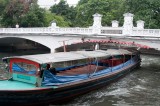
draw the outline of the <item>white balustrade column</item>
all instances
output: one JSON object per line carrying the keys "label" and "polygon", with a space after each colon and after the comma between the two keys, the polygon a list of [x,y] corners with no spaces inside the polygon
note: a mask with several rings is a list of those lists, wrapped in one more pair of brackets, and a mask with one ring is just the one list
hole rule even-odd
{"label": "white balustrade column", "polygon": [[138,20],[137,23],[137,28],[140,29],[144,29],[144,24],[145,22],[141,20]]}
{"label": "white balustrade column", "polygon": [[14,26],[17,28],[19,28],[19,24],[18,23]]}
{"label": "white balustrade column", "polygon": [[100,34],[101,33],[101,29],[102,25],[101,26],[102,15],[101,15],[97,13],[93,15],[94,19],[93,18],[94,21],[92,27],[94,35],[95,34]]}
{"label": "white balustrade column", "polygon": [[55,30],[57,27],[57,25],[55,21],[52,21],[51,24],[51,30]]}
{"label": "white balustrade column", "polygon": [[133,17],[134,15],[130,13],[126,13],[122,16],[124,16],[124,20],[123,29],[123,35],[132,35],[133,25]]}
{"label": "white balustrade column", "polygon": [[112,27],[118,27],[119,26],[119,22],[117,20],[113,20],[112,23]]}

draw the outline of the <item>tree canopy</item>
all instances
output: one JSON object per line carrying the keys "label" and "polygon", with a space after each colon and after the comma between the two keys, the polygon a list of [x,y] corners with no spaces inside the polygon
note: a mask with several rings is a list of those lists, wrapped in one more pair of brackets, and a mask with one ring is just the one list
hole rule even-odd
{"label": "tree canopy", "polygon": [[57,24],[57,26],[64,27],[69,27],[69,23],[67,21],[66,22],[62,16],[58,15],[55,14],[50,12],[51,11],[46,11],[45,14],[45,19],[46,23],[45,21],[45,26],[50,26],[52,21],[55,21]]}
{"label": "tree canopy", "polygon": [[62,0],[57,4],[53,5],[50,9],[51,13],[53,13],[57,15],[61,16],[65,19],[64,20],[68,22],[70,26],[74,26],[75,21],[76,11],[74,7],[72,6],[70,7],[67,3],[66,1]]}
{"label": "tree canopy", "polygon": [[1,9],[0,13],[0,17],[2,15],[4,11],[3,11],[7,5],[9,1],[10,0],[0,0],[0,11]]}
{"label": "tree canopy", "polygon": [[160,1],[158,0],[126,0],[125,3],[126,7],[127,5],[125,12],[130,12],[134,14],[134,18],[135,20],[133,21],[140,20],[144,20],[145,22],[145,27],[148,28],[160,28]]}
{"label": "tree canopy", "polygon": [[40,27],[44,27],[45,25],[44,26],[45,20],[45,13],[44,15],[45,11],[46,10],[39,8],[40,7],[36,4],[32,4],[29,9],[26,15],[21,16],[21,20],[22,19],[19,23],[21,26],[22,27],[38,27],[36,26]]}
{"label": "tree canopy", "polygon": [[[39,21],[39,22],[43,20],[39,20],[42,18],[43,18],[43,14],[39,15],[39,16],[38,18],[37,10],[32,8],[34,7],[32,6],[35,6],[36,9],[38,6],[36,0],[27,0],[29,1],[21,0],[9,0],[8,3],[4,9],[3,14],[1,16],[1,25],[7,27],[15,27],[16,24],[20,24],[22,27],[26,27],[30,26],[26,24],[31,24],[30,23],[28,18],[30,17],[26,18],[28,19],[25,18],[31,14],[31,10],[33,12],[35,12],[32,14],[33,16],[34,19],[34,15],[37,15],[37,16],[36,16]],[[41,26],[34,20],[37,23],[32,24],[31,26],[35,25],[36,26]],[[24,21],[28,21],[26,23]],[[40,9],[39,11],[41,11]],[[25,23],[25,25],[23,24]]]}
{"label": "tree canopy", "polygon": [[121,15],[123,15],[123,11],[121,10],[123,10],[122,6],[123,8],[123,3],[122,1],[124,0],[83,0],[79,2],[76,8],[77,10],[76,21],[77,19],[77,25],[82,26],[88,26],[92,25],[93,19],[92,15],[96,13],[102,14],[103,16],[102,20],[102,24],[103,26],[110,25],[112,20],[116,20],[120,21],[123,16]]}

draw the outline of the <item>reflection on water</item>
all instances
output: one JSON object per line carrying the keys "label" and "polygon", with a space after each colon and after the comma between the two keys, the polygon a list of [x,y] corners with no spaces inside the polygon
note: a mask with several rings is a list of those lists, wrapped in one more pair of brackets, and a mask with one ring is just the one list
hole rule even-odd
{"label": "reflection on water", "polygon": [[[70,102],[66,104],[63,105],[66,106],[141,106],[145,105],[150,106],[160,106],[160,81],[159,83],[160,75],[160,57],[156,56],[154,56],[142,55],[142,61],[141,68],[133,71],[129,74],[127,75],[123,78],[118,81],[111,84],[110,85],[103,88],[89,93],[76,98]],[[16,54],[0,54],[0,57],[14,55]]]}

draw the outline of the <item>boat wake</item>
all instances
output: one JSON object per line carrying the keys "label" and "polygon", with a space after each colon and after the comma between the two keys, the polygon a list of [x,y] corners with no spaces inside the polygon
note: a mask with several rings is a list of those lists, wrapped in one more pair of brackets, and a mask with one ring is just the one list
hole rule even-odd
{"label": "boat wake", "polygon": [[139,91],[146,90],[146,88],[140,85],[137,85],[132,88],[130,89],[132,90]]}

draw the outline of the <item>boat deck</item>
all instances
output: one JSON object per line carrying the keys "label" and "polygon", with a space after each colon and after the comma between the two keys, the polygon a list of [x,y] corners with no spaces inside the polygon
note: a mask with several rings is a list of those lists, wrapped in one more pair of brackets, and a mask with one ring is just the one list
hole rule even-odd
{"label": "boat deck", "polygon": [[20,90],[33,89],[37,87],[35,85],[22,82],[18,81],[2,80],[0,82],[0,90]]}
{"label": "boat deck", "polygon": [[[101,66],[91,65],[87,65],[85,66],[81,66],[74,68],[72,68],[68,70],[62,71],[56,74],[61,75],[73,75],[86,74],[95,72],[96,71],[94,70],[98,71],[102,70],[106,68],[105,66]],[[97,70],[96,69],[97,67]]]}

